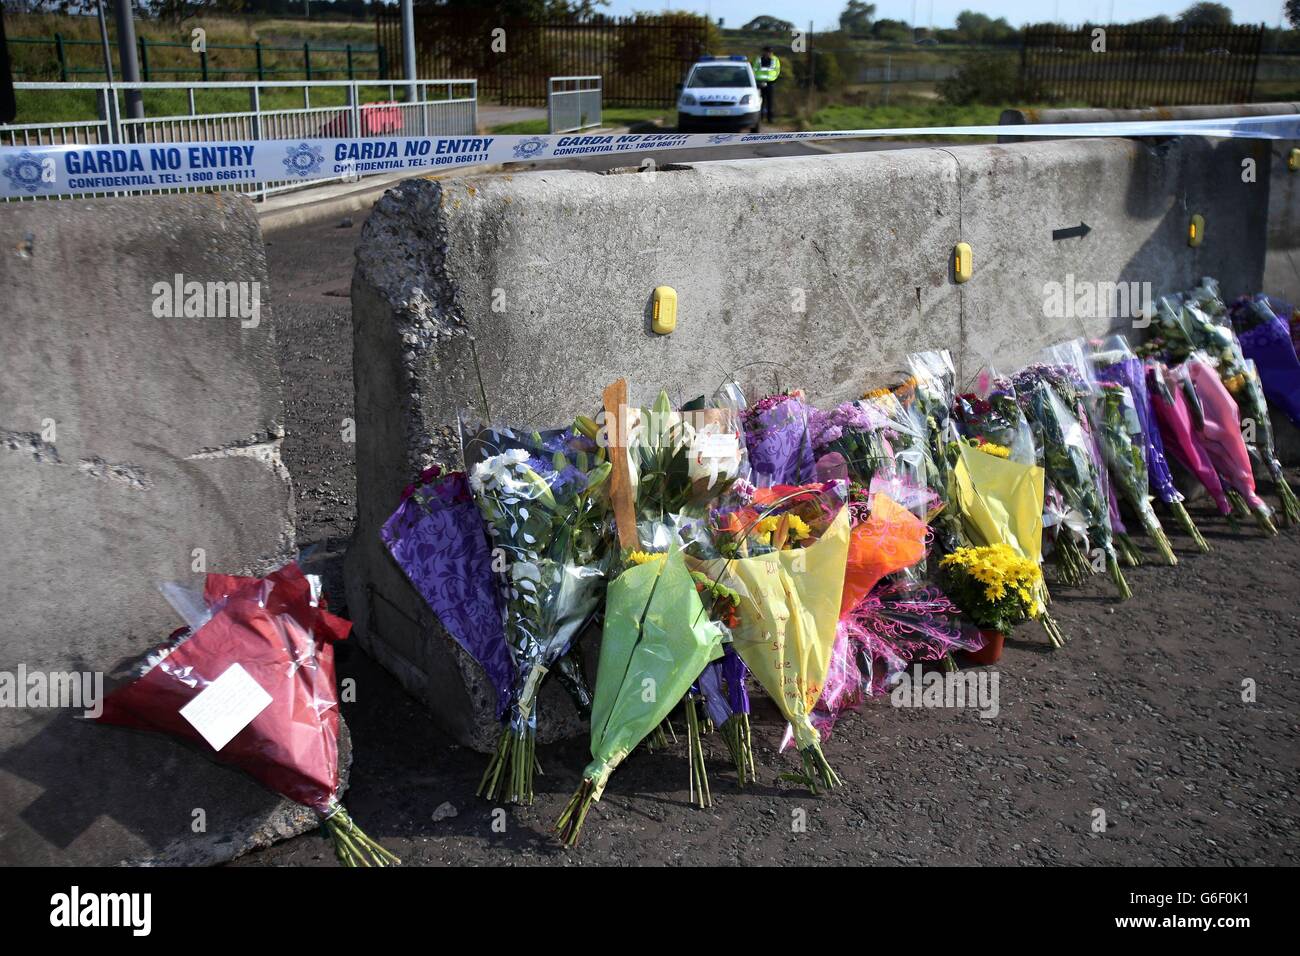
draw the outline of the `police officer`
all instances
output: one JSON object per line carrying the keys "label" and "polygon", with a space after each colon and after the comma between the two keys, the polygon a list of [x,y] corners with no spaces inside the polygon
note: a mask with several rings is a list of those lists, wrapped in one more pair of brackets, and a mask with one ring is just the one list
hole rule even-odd
{"label": "police officer", "polygon": [[759,58],[753,63],[753,70],[762,95],[763,103],[763,118],[768,122],[774,122],[774,86],[780,75],[780,60],[773,52],[771,46],[765,46]]}

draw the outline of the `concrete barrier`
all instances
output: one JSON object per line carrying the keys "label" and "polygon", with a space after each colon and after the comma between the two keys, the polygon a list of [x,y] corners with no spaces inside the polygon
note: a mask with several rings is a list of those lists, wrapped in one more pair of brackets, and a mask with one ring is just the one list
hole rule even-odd
{"label": "concrete barrier", "polygon": [[[1291,169],[1290,153],[1300,142],[1288,140],[1259,142],[1258,149],[1268,151],[1256,166],[1256,183],[1266,185],[1268,190],[1267,235],[1263,276],[1259,290],[1300,306],[1300,169]],[[1213,119],[1229,117],[1300,114],[1300,102],[1274,102],[1267,103],[1145,108],[1129,110],[1086,108],[1005,110],[1000,117],[1001,125]],[[1280,457],[1286,464],[1300,462],[1300,432],[1284,416],[1274,413],[1272,417]],[[1001,137],[999,142],[1015,142],[1022,137]]]}
{"label": "concrete barrier", "polygon": [[[293,556],[294,516],[290,478],[279,460],[282,414],[280,376],[264,289],[267,277],[263,243],[250,202],[230,195],[0,204],[0,288],[3,292],[3,350],[0,354],[0,481],[6,500],[0,511],[0,609],[0,674],[113,673],[162,639],[180,622],[155,589],[160,580],[195,580],[199,561],[210,570],[261,573]],[[0,708],[0,864],[215,862],[314,825],[311,812],[280,800],[237,771],[218,766],[173,740],[89,723],[76,717],[82,709]],[[180,314],[176,313],[176,276],[182,277]],[[186,318],[186,300],[202,315]]]}
{"label": "concrete barrier", "polygon": [[[1291,169],[1288,162],[1291,150],[1300,145],[1297,141],[1279,140],[1266,142],[1267,162],[1261,162],[1257,170],[1257,181],[1269,189],[1267,248],[1262,290],[1300,304],[1300,170]],[[1300,103],[1292,102],[1265,103],[1204,106],[1158,107],[1130,110],[1090,109],[1005,110],[999,119],[1003,125],[1213,119],[1229,117],[1300,114]],[[1001,137],[999,142],[1015,142],[1019,137]]]}
{"label": "concrete barrier", "polygon": [[[457,465],[456,415],[461,409],[542,427],[594,411],[604,384],[623,375],[633,384],[633,400],[649,401],[661,386],[679,400],[708,392],[733,373],[757,388],[804,385],[818,403],[847,399],[894,377],[909,350],[952,348],[965,377],[988,361],[1012,367],[1058,339],[1131,327],[1131,319],[1046,317],[1045,302],[1055,283],[1149,282],[1154,296],[1215,274],[1229,296],[1258,288],[1262,275],[1268,188],[1241,183],[1241,161],[1268,155],[1260,144],[1186,139],[1153,146],[1122,139],[899,150],[820,157],[703,163],[648,173],[605,175],[570,171],[403,183],[378,202],[363,233],[353,285],[359,521],[346,565],[349,606],[364,644],[465,743],[483,749],[493,738],[489,691],[479,671],[444,633],[384,550],[377,533],[411,476],[431,462]],[[649,331],[649,297],[657,285],[672,285],[680,295],[677,331],[664,337]],[[962,285],[952,277],[952,247],[961,240],[973,246],[974,275]],[[1188,217],[1199,212],[1210,223],[1203,246],[1187,245]],[[1053,240],[1053,231],[1085,223],[1085,236]],[[554,733],[575,729],[559,701],[544,712],[566,714]]]}

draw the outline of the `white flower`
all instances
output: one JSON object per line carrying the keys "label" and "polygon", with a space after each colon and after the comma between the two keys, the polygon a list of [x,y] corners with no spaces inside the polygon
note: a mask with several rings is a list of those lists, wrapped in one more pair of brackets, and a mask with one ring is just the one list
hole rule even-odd
{"label": "white flower", "polygon": [[510,489],[518,484],[510,472],[528,459],[527,453],[521,449],[510,449],[501,454],[493,456],[475,464],[469,476],[469,481],[473,492],[481,494],[492,488]]}

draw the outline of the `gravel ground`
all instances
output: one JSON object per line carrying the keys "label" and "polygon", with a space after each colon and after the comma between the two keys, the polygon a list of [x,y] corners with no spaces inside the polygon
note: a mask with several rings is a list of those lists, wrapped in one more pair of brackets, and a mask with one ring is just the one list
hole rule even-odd
{"label": "gravel ground", "polygon": [[[562,850],[548,832],[589,759],[583,739],[541,749],[537,801],[529,808],[499,808],[474,796],[486,758],[451,743],[387,673],[354,647],[340,649],[340,676],[355,678],[358,702],[344,705],[356,756],[346,803],[357,822],[410,864],[661,864],[864,863],[1244,865],[1296,863],[1300,818],[1296,795],[1300,765],[1299,611],[1293,596],[1300,563],[1300,531],[1265,540],[1252,528],[1234,534],[1220,518],[1194,506],[1192,511],[1214,551],[1194,555],[1175,534],[1179,568],[1147,566],[1127,572],[1136,597],[1117,605],[1104,582],[1058,596],[1052,611],[1071,640],[1063,650],[1050,651],[1032,626],[1020,629],[997,666],[1000,714],[985,720],[973,709],[911,709],[878,698],[839,725],[825,752],[846,786],[820,798],[775,778],[796,765],[794,755],[775,752],[783,728],[771,709],[754,715],[758,783],[740,791],[719,738],[705,738],[715,806],[704,811],[688,805],[684,745],[656,755],[637,754],[615,773],[576,850]],[[318,226],[271,235],[267,253],[286,389],[285,457],[298,489],[300,545],[314,548],[338,601],[338,559],[352,530],[354,486],[352,449],[339,434],[352,408],[351,341],[348,291],[360,217],[355,224]],[[335,865],[328,843],[317,832],[244,857],[234,865]],[[1242,702],[1247,679],[1255,683],[1256,702]]]}

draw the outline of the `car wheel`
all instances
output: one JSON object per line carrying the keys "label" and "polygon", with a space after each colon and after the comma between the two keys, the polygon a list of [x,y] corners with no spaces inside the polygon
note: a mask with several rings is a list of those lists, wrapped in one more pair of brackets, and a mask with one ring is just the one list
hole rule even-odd
{"label": "car wheel", "polygon": [[753,134],[757,134],[761,132],[761,121],[756,121],[753,125],[751,131]]}

